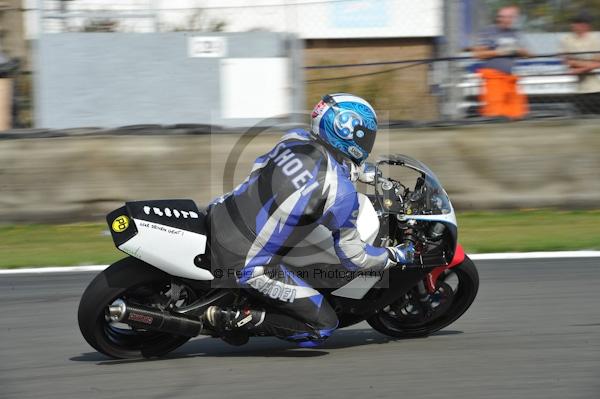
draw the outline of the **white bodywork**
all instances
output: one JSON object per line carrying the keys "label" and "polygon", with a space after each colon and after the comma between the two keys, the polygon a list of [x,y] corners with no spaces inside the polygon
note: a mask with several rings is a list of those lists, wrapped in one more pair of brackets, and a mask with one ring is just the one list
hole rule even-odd
{"label": "white bodywork", "polygon": [[359,299],[363,298],[366,293],[381,279],[381,275],[375,274],[371,275],[366,274],[358,276],[345,285],[339,288],[332,292],[333,295],[355,299]]}
{"label": "white bodywork", "polygon": [[[359,193],[359,214],[357,222],[357,226],[361,239],[369,244],[373,244],[379,232],[380,226],[379,220],[375,209],[366,195]],[[380,279],[380,275],[371,275],[365,274],[357,277],[345,285],[332,292],[333,295],[355,299],[361,299]]]}
{"label": "white bodywork", "polygon": [[118,248],[124,252],[156,267],[174,276],[198,280],[213,280],[213,276],[209,271],[198,267],[194,263],[194,258],[205,253],[207,237],[204,235],[148,221],[133,219],[138,233]]}
{"label": "white bodywork", "polygon": [[362,240],[372,245],[374,242],[379,232],[380,226],[378,216],[368,197],[362,193],[358,193],[359,207],[359,214],[357,220],[357,226],[359,234]]}

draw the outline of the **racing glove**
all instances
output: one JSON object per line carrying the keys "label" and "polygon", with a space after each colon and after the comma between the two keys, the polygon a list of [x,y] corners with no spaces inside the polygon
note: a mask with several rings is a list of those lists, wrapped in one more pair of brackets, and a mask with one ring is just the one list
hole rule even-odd
{"label": "racing glove", "polygon": [[414,262],[415,247],[413,243],[409,241],[409,242],[397,246],[391,247],[387,247],[389,254],[390,260],[386,266],[386,268],[398,264],[406,265]]}

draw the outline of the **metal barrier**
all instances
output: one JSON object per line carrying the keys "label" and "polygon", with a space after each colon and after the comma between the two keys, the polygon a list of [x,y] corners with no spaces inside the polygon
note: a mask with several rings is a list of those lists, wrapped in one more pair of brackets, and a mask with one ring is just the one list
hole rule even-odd
{"label": "metal barrier", "polygon": [[[461,120],[481,117],[483,82],[479,70],[483,62],[469,55],[457,57],[413,59],[349,64],[325,65],[310,65],[305,67],[309,74],[307,85],[328,84],[332,89],[337,85],[349,86],[354,85],[358,87],[374,77],[383,77],[390,80],[401,75],[412,76],[411,70],[427,68],[428,74],[427,81],[428,93],[420,92],[421,102],[417,97],[417,105],[428,102],[422,98],[429,98],[430,103],[436,101],[440,111],[440,119]],[[571,73],[563,58],[568,56],[600,56],[600,51],[542,54],[517,60],[513,73],[518,77],[518,89],[527,96],[529,111],[525,118],[578,116],[585,115],[600,115],[600,93],[587,93],[581,91],[579,77]],[[450,97],[444,92],[457,89],[459,101],[454,104],[443,104]],[[600,68],[585,75],[586,79],[592,78],[597,79],[600,85]],[[443,73],[451,69],[460,73],[458,77]],[[445,114],[441,111],[445,105],[452,105],[451,110]],[[415,92],[407,96],[410,102],[415,102]],[[309,73],[319,71],[322,76],[313,78]],[[404,119],[412,119],[409,114]],[[358,69],[362,72],[352,72]]]}

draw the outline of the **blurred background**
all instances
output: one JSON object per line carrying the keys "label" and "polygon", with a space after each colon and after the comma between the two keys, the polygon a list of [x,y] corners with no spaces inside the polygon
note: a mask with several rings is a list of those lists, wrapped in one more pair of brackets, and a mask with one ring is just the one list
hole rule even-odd
{"label": "blurred background", "polygon": [[[352,92],[369,100],[380,114],[381,126],[374,156],[386,153],[403,153],[424,161],[438,174],[459,212],[462,239],[470,251],[549,250],[600,248],[600,57],[600,0],[507,1],[443,0],[238,0],[225,2],[209,0],[0,0],[0,253],[0,267],[108,262],[117,256],[103,232],[103,216],[126,200],[165,198],[192,198],[202,205],[243,179],[255,157],[271,149],[283,130],[307,124],[309,111],[325,92]],[[28,250],[32,241],[37,242],[35,254]]]}

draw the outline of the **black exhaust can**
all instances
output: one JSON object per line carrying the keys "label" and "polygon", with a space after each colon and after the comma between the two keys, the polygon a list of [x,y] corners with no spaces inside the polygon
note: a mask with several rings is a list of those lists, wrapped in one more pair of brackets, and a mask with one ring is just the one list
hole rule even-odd
{"label": "black exhaust can", "polygon": [[127,324],[133,327],[179,335],[190,337],[194,337],[200,334],[203,324],[199,319],[187,315],[174,313],[154,308],[128,304],[122,301],[109,306],[110,316],[112,320]]}

